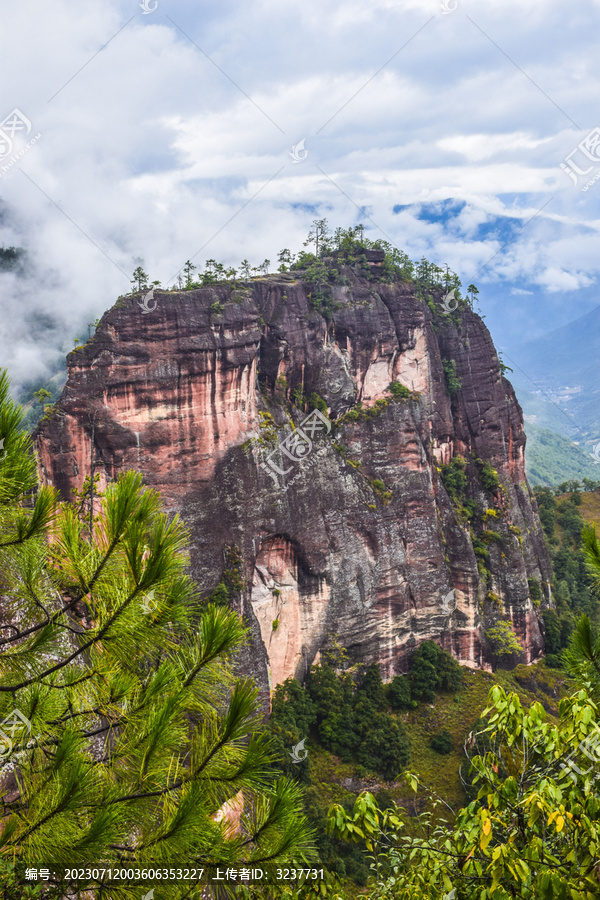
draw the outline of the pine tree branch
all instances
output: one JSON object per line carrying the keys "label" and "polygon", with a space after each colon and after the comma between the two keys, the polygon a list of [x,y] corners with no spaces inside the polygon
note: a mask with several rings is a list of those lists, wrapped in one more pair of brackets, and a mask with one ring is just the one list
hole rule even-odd
{"label": "pine tree branch", "polygon": [[95,636],[85,643],[68,657],[44,672],[38,675],[16,685],[0,685],[0,692],[13,692],[43,680],[53,673],[62,669],[103,638],[110,628],[140,591],[139,587],[137,586],[130,595],[107,621],[103,627]]}
{"label": "pine tree branch", "polygon": [[[65,613],[69,612],[87,595],[83,595],[76,597],[60,609],[53,613],[48,622],[39,623],[20,633],[18,637],[8,638],[0,640],[0,646],[6,644],[12,643],[21,638],[26,637],[40,630],[50,624],[55,624],[67,628],[69,627],[58,622],[58,618]],[[0,628],[11,627],[15,626],[0,626]]]}
{"label": "pine tree branch", "polygon": [[47,815],[43,817],[26,832],[18,837],[20,843],[22,842],[43,825],[52,818],[61,812],[67,805],[76,787],[75,785],[71,785],[70,790],[65,795],[61,803],[59,803],[55,809],[51,810]]}

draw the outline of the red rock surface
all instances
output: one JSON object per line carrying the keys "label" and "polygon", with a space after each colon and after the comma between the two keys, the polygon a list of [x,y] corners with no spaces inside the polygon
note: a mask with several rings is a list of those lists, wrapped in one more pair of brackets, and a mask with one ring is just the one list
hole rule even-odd
{"label": "red rock surface", "polygon": [[[147,484],[160,490],[167,510],[180,512],[192,531],[191,570],[208,593],[221,579],[228,547],[239,550],[244,584],[235,601],[251,626],[252,642],[242,664],[265,688],[293,675],[303,677],[327,640],[335,635],[353,659],[380,662],[385,679],[406,670],[412,649],[425,639],[434,639],[466,665],[489,667],[490,657],[483,630],[501,615],[511,618],[527,663],[538,657],[544,646],[539,621],[529,595],[528,578],[538,578],[546,596],[550,566],[533,497],[525,478],[522,414],[509,381],[503,378],[489,332],[479,317],[467,309],[452,317],[435,316],[410,284],[370,282],[345,269],[351,285],[332,287],[339,307],[329,322],[310,306],[307,285],[290,275],[267,276],[234,291],[228,284],[176,293],[156,292],[157,309],[143,315],[136,296],[123,298],[104,315],[93,339],[68,356],[69,378],[54,415],[39,427],[37,437],[42,476],[67,498],[94,466],[104,483],[128,467],[143,471]],[[437,467],[459,454],[467,459],[468,493],[483,509],[495,508],[497,516],[487,520],[502,539],[489,544],[488,583],[479,574],[469,530],[449,500]],[[276,444],[307,415],[290,404],[291,391],[303,387],[306,397],[314,391],[326,401],[333,429],[314,434],[312,449],[300,463],[282,455]],[[390,395],[386,387],[396,379],[415,392],[414,398],[391,401],[376,416],[345,424],[333,421],[360,401],[367,407]],[[498,472],[502,488],[493,495],[482,489],[474,456],[489,462]],[[446,388],[442,360],[454,360],[461,390],[451,398]],[[280,431],[270,440],[259,412],[269,412]],[[441,601],[453,588],[458,608],[449,616]],[[387,503],[369,482],[379,478],[392,496]],[[271,452],[278,469],[290,471],[281,477],[265,463]]]}

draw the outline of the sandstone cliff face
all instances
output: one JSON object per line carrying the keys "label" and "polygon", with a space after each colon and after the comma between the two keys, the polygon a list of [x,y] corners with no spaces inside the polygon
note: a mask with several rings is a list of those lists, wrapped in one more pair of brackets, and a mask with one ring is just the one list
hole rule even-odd
{"label": "sandstone cliff face", "polygon": [[[345,268],[347,286],[332,286],[337,308],[329,322],[311,307],[308,286],[292,274],[267,276],[236,290],[226,284],[178,293],[156,293],[157,309],[143,315],[135,297],[125,297],[105,314],[93,339],[68,357],[69,379],[53,416],[39,427],[37,437],[42,476],[68,497],[93,467],[104,483],[128,467],[143,471],[147,484],[160,490],[167,509],[180,512],[192,532],[191,569],[204,591],[214,589],[234,554],[241,578],[235,600],[251,626],[252,644],[242,663],[266,689],[292,675],[302,678],[333,635],[355,660],[379,661],[385,679],[406,670],[412,649],[425,639],[434,639],[466,665],[489,667],[491,659],[483,628],[502,615],[511,619],[527,662],[538,657],[544,645],[538,617],[530,598],[528,578],[538,579],[546,596],[551,572],[534,501],[525,478],[523,417],[510,384],[503,378],[490,335],[480,318],[468,309],[450,317],[440,316],[416,296],[413,284],[372,282]],[[481,534],[493,527],[494,539],[485,543],[489,556],[479,568],[468,523],[451,502],[440,475],[441,467],[459,454],[467,460],[468,496],[489,514],[478,521]],[[291,405],[292,392],[303,390],[305,398],[315,391],[327,403],[327,417],[316,414],[302,427],[308,409]],[[491,463],[499,475],[500,489],[484,490],[475,458]],[[461,390],[449,395],[443,361],[453,361]],[[399,381],[413,392],[410,398],[390,401],[389,383]],[[452,589],[457,609],[448,611],[441,602]],[[363,412],[343,418],[360,401]]]}

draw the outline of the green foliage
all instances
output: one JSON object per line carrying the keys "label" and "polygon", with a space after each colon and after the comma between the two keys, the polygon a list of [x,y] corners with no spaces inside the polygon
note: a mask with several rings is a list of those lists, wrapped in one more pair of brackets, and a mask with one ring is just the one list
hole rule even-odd
{"label": "green foliage", "polygon": [[318,257],[303,251],[291,268],[301,270],[303,279],[309,286],[308,298],[313,308],[321,314],[327,321],[331,320],[334,312],[340,306],[333,299],[330,283],[335,281],[338,273],[334,267]]}
{"label": "green foliage", "polygon": [[534,492],[536,499],[541,523],[547,540],[551,542],[554,537],[555,526],[556,522],[556,500],[552,491],[548,488],[535,488]]}
{"label": "green foliage", "polygon": [[143,291],[148,289],[148,285],[149,275],[144,271],[142,266],[138,265],[132,274],[131,283],[137,291]]}
{"label": "green foliage", "polygon": [[388,389],[392,394],[394,398],[401,399],[407,399],[411,397],[411,393],[409,389],[404,385],[397,381],[393,381],[389,386]]}
{"label": "green foliage", "polygon": [[481,539],[485,544],[500,543],[502,542],[502,536],[497,532],[493,530],[489,529],[482,532]]}
{"label": "green foliage", "polygon": [[296,387],[291,393],[291,400],[294,405],[295,406],[300,409],[303,409],[306,402],[303,385],[301,384]]}
{"label": "green foliage", "polygon": [[271,716],[269,722],[269,732],[273,739],[274,757],[278,768],[286,775],[305,784],[310,783],[310,752],[300,764],[292,762],[291,749],[301,741],[306,740],[316,719],[316,707],[309,694],[296,679],[288,678],[284,683],[277,686],[272,698]]}
{"label": "green foliage", "polygon": [[[574,546],[577,546],[581,537],[583,525],[583,521],[577,504],[571,496],[570,500],[563,500],[558,503],[556,509],[556,521],[562,530],[563,534],[568,536],[572,541]],[[572,495],[577,498],[580,495]]]}
{"label": "green foliage", "polygon": [[459,663],[447,652],[432,641],[426,641],[419,645],[412,658],[410,674],[411,684],[411,694],[414,699],[426,702],[432,702],[435,698],[435,691],[440,690],[448,692],[454,692],[462,686],[462,672]]}
{"label": "green foliage", "polygon": [[462,456],[458,455],[453,457],[449,464],[442,465],[440,474],[445,487],[448,494],[453,503],[459,503],[464,500],[464,496],[467,486],[466,461]]}
{"label": "green foliage", "polygon": [[408,676],[395,676],[387,687],[387,697],[392,709],[399,710],[403,710],[411,708],[411,697],[410,682]]}
{"label": "green foliage", "polygon": [[[560,724],[549,724],[542,704],[535,702],[526,712],[516,694],[507,694],[499,685],[491,688],[488,707],[474,727],[470,747],[470,802],[456,811],[411,773],[405,775],[406,784],[415,792],[415,808],[422,810],[415,816],[398,806],[385,811],[367,791],[358,797],[351,812],[338,803],[329,808],[328,831],[356,844],[365,841],[374,879],[368,900],[425,900],[455,897],[459,900],[587,900],[597,897],[597,848],[600,837],[600,792],[595,769],[582,748],[583,742],[594,739],[598,726],[598,708],[593,698],[600,684],[598,647],[582,622],[580,640],[573,647],[573,674],[583,686],[560,702]],[[590,666],[582,676],[579,666],[585,658]],[[592,686],[593,696],[585,689]]]}
{"label": "green foliage", "polygon": [[230,600],[229,593],[224,582],[220,581],[213,590],[209,596],[208,601],[210,603],[219,606],[229,606]]}
{"label": "green foliage", "polygon": [[328,408],[326,403],[324,399],[319,396],[316,392],[312,392],[308,399],[308,404],[309,410],[317,409],[321,412],[327,417],[328,412]]}
{"label": "green foliage", "polygon": [[221,315],[224,311],[224,304],[219,301],[214,301],[209,307],[209,315]]}
{"label": "green foliage", "polygon": [[595,730],[598,710],[582,690],[561,703],[561,725],[548,724],[542,704],[536,703],[525,713],[517,696],[497,686],[490,691],[490,704],[483,716],[483,734],[478,734],[471,761],[476,798],[456,813],[411,774],[406,774],[406,782],[420,795],[421,809],[428,798],[430,807],[410,821],[402,807],[383,812],[369,793],[359,795],[351,814],[336,804],[329,811],[329,830],[354,843],[366,837],[377,885],[368,896],[374,900],[427,900],[452,895],[464,900],[529,900],[571,898],[590,900],[597,895],[596,848],[600,835],[598,812],[600,803],[594,767],[583,766],[587,773],[572,780],[559,763],[573,753],[581,739]]}
{"label": "green foliage", "polygon": [[285,376],[278,376],[275,381],[275,395],[279,398],[284,400],[287,390],[288,384],[287,380]]}
{"label": "green foliage", "polygon": [[492,493],[498,490],[500,486],[499,478],[497,472],[488,461],[484,461],[476,457],[474,461],[478,469],[480,482],[485,491]]}
{"label": "green foliage", "polygon": [[545,628],[545,650],[547,654],[559,654],[563,646],[561,631],[561,625],[559,617],[557,613],[554,609],[546,609],[542,612],[542,616]]}
{"label": "green foliage", "polygon": [[438,753],[445,755],[451,753],[453,749],[452,738],[448,730],[444,729],[432,737],[430,744],[431,748]]}
{"label": "green foliage", "polygon": [[260,421],[259,425],[261,434],[261,440],[272,442],[276,440],[278,435],[278,427],[271,413],[264,411],[260,411],[259,414]]}
{"label": "green foliage", "polygon": [[[96,500],[93,517],[83,488],[78,506],[61,505],[52,489],[37,485],[37,464],[28,438],[20,430],[22,413],[9,399],[7,376],[0,372],[0,426],[5,451],[0,462],[0,590],[11,612],[2,622],[0,664],[0,721],[17,710],[23,718],[12,732],[12,746],[0,763],[3,779],[13,770],[17,776],[0,814],[0,861],[46,867],[87,866],[94,859],[106,866],[144,868],[161,865],[251,864],[261,859],[288,861],[308,850],[308,834],[296,784],[273,774],[272,759],[258,713],[257,692],[250,681],[235,677],[234,660],[246,635],[242,620],[233,611],[213,606],[203,609],[187,572],[187,532],[179,519],[162,513],[158,494],[144,489],[141,474],[124,472]],[[218,814],[222,805],[236,797],[243,805],[241,839]],[[96,892],[98,884],[85,878],[77,883],[78,891]],[[164,884],[165,898],[180,897],[178,886]],[[104,889],[106,900],[123,896],[120,889]]]}
{"label": "green foliage", "polygon": [[500,620],[491,627],[485,631],[485,637],[489,644],[493,655],[495,667],[500,664],[509,665],[517,661],[522,654],[522,648],[517,639],[510,623],[505,620]]}
{"label": "green foliage", "polygon": [[278,253],[278,260],[279,264],[278,271],[281,273],[287,272],[293,263],[294,259],[289,249],[285,248]]}
{"label": "green foliage", "polygon": [[379,398],[372,407],[365,408],[360,400],[354,407],[338,419],[337,423],[341,425],[348,424],[352,424],[375,418],[382,414],[388,406],[390,401],[384,398]]}
{"label": "green foliage", "polygon": [[326,665],[312,667],[307,686],[310,695],[317,708],[317,731],[320,742],[324,747],[339,756],[345,761],[351,761],[359,743],[359,739],[354,726],[354,700],[356,688],[351,676],[347,673],[337,674],[335,670]]}
{"label": "green foliage", "polygon": [[370,484],[378,498],[382,501],[384,505],[390,502],[393,496],[392,491],[387,491],[385,484],[380,478],[370,479]]}
{"label": "green foliage", "polygon": [[416,700],[426,702],[433,702],[435,699],[435,691],[438,684],[438,679],[435,667],[431,661],[421,655],[413,660],[411,667],[411,694]]}
{"label": "green foliage", "polygon": [[[365,279],[389,282],[404,281],[414,281],[421,296],[433,290],[447,292],[454,288],[456,298],[463,304],[460,293],[461,280],[445,266],[445,270],[423,258],[417,263],[412,262],[406,253],[384,240],[366,238],[364,225],[360,224],[345,229],[338,226],[332,234],[326,219],[314,220],[304,247],[313,245],[315,253],[301,252],[293,262],[287,250],[281,251],[281,271],[287,271],[287,267],[302,270],[315,265],[315,261],[323,260],[330,271],[329,279],[336,283],[348,283],[345,275],[339,275],[333,266],[343,264],[357,269]],[[368,264],[366,253],[370,250],[383,251],[383,262],[375,269]],[[318,280],[325,283],[325,279],[320,275]]]}
{"label": "green foliage", "polygon": [[252,271],[251,266],[248,260],[244,259],[240,265],[240,273],[242,277],[248,281],[251,277],[251,273]]}
{"label": "green foliage", "polygon": [[356,761],[368,771],[380,773],[384,778],[393,779],[409,761],[410,745],[402,725],[389,714],[386,696],[378,665],[372,663],[356,681],[349,672],[338,673],[326,661],[324,665],[312,666],[305,691],[295,680],[290,679],[276,690],[277,704],[273,706],[270,728],[287,728],[289,741],[294,743],[307,735],[310,727],[314,725],[314,735],[323,747],[339,756],[346,762]]}
{"label": "green foliage", "polygon": [[586,485],[585,490],[594,490],[593,485],[598,485],[599,468],[592,456],[567,438],[551,430],[534,425],[530,422],[525,422],[525,428],[527,437],[526,464],[528,481],[533,486],[553,486],[560,494],[573,488],[562,486],[566,479],[577,479]]}
{"label": "green foliage", "polygon": [[444,359],[442,361],[445,380],[447,390],[450,395],[454,396],[458,394],[462,388],[462,384],[456,373],[456,361]]}
{"label": "green foliage", "polygon": [[197,267],[192,264],[190,260],[187,260],[185,264],[183,269],[185,276],[185,285],[188,289],[192,287],[193,280],[192,276]]}
{"label": "green foliage", "polygon": [[329,230],[326,218],[319,220],[313,220],[312,227],[304,244],[304,247],[314,243],[315,247],[315,256],[319,258],[320,249],[322,250],[328,246],[328,240]]}
{"label": "green foliage", "polygon": [[[569,496],[557,497],[554,491],[548,488],[535,487],[534,491],[543,528],[552,562],[553,572],[552,593],[555,609],[542,612],[546,630],[546,647],[548,654],[557,655],[567,646],[578,615],[585,614],[596,624],[600,621],[599,606],[592,594],[592,581],[587,566],[582,541],[584,526],[580,511],[580,505]],[[570,482],[566,486],[573,488],[576,483]]]}
{"label": "green foliage", "polygon": [[357,730],[362,739],[356,751],[356,759],[369,771],[378,773],[385,779],[392,780],[403,770],[410,760],[410,744],[402,724],[383,713],[373,713],[372,705],[364,701],[357,704],[355,719]]}
{"label": "green foliage", "polygon": [[26,405],[21,427],[28,432],[32,430],[45,412],[49,413],[60,394],[64,381],[55,377],[49,381],[39,380],[23,387],[19,395],[20,404]]}
{"label": "green foliage", "polygon": [[534,578],[529,578],[528,581],[529,592],[534,606],[538,607],[541,603],[543,599],[543,595],[540,583],[538,579]]}
{"label": "green foliage", "polygon": [[379,667],[375,662],[367,668],[359,682],[357,694],[358,700],[367,700],[376,711],[386,711],[388,707],[388,703],[386,697]]}

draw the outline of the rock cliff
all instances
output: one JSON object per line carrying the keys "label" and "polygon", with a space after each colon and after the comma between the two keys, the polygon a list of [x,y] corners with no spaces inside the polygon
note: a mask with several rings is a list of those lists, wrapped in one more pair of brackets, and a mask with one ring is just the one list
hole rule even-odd
{"label": "rock cliff", "polygon": [[243,285],[223,283],[183,292],[155,292],[156,309],[144,313],[139,295],[123,297],[103,317],[94,337],[68,356],[68,380],[61,399],[36,432],[42,476],[67,498],[93,468],[103,485],[127,467],[142,470],[147,484],[161,491],[167,510],[180,512],[191,531],[191,571],[206,594],[228,595],[248,619],[253,641],[243,664],[266,689],[292,675],[302,678],[327,641],[335,637],[354,660],[379,661],[384,679],[406,670],[412,649],[426,638],[436,640],[463,664],[488,668],[492,658],[483,631],[500,617],[511,619],[527,663],[540,655],[544,641],[530,589],[534,578],[547,599],[550,567],[534,500],[525,478],[523,417],[510,383],[504,378],[487,327],[466,304],[444,316],[440,292],[422,300],[412,282],[387,283],[377,276],[377,258],[361,271],[343,266],[343,283],[331,285],[330,310],[325,316],[314,307],[314,288],[295,273],[265,276]]}

